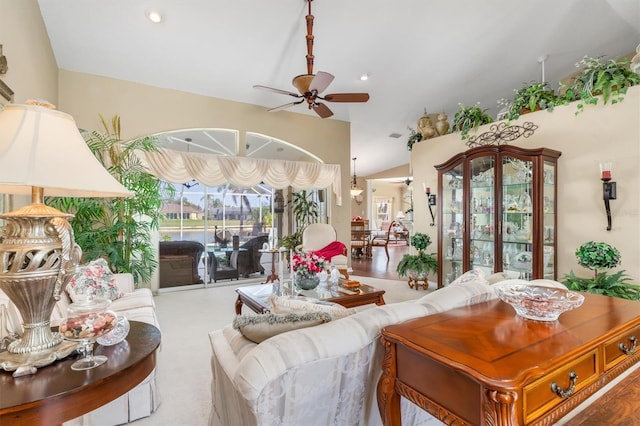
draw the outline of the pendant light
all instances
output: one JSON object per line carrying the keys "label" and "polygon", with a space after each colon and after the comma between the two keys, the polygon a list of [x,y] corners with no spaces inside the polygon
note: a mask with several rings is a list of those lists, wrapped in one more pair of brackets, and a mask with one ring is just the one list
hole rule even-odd
{"label": "pendant light", "polygon": [[353,172],[354,172],[353,176],[353,180],[351,185],[350,194],[352,197],[356,197],[360,195],[363,191],[363,189],[359,188],[357,185],[356,173],[356,169],[355,162],[357,158],[355,156],[353,159],[352,157],[353,163]]}

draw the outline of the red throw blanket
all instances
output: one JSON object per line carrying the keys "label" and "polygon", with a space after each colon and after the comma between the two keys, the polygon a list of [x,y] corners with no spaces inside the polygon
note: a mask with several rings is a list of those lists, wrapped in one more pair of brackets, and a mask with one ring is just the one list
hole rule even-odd
{"label": "red throw blanket", "polygon": [[344,255],[346,251],[346,246],[344,243],[337,241],[333,241],[323,248],[312,252],[312,253],[324,258],[330,262],[333,256],[340,255]]}

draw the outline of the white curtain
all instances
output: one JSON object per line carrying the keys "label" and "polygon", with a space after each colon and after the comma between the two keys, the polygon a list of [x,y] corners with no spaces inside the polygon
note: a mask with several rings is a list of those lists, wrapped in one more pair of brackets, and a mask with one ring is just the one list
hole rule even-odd
{"label": "white curtain", "polygon": [[226,156],[198,153],[180,152],[162,148],[155,152],[139,152],[140,159],[149,172],[170,183],[183,183],[193,179],[205,185],[213,187],[222,185],[228,182],[240,187],[249,187],[263,182],[276,189],[283,189],[289,186],[299,189],[320,189],[332,186],[337,205],[342,205],[341,196],[341,190],[340,165],[293,161],[260,159],[245,157]]}

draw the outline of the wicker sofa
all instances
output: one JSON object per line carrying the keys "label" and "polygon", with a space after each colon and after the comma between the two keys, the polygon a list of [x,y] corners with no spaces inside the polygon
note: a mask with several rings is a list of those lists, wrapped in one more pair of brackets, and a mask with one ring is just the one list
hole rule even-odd
{"label": "wicker sofa", "polygon": [[198,266],[201,258],[204,252],[204,245],[196,241],[161,241],[159,244],[159,284],[160,288],[172,287],[182,285],[199,284],[203,282],[198,272]]}

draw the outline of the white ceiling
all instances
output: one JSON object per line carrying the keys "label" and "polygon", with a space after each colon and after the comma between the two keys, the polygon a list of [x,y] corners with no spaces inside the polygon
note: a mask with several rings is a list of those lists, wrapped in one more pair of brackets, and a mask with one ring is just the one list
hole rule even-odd
{"label": "white ceiling", "polygon": [[[507,98],[525,82],[542,79],[539,58],[546,54],[545,79],[555,87],[558,81],[576,70],[574,64],[585,55],[615,57],[633,52],[640,41],[640,0],[449,0],[436,2],[421,0],[313,0],[312,12],[315,17],[314,72],[325,71],[337,77],[324,93],[368,92],[372,98],[365,104],[326,103],[336,114],[331,118],[351,121],[351,155],[357,157],[358,175],[367,175],[408,163],[410,153],[406,150],[407,126],[413,127],[426,108],[429,113],[444,111],[452,118],[460,103],[471,105],[478,101],[494,116],[498,111],[497,99]],[[254,83],[295,92],[290,79],[305,72],[307,0],[38,0],[59,68],[265,106],[265,110],[292,101],[289,96],[252,89]],[[145,10],[158,8],[166,19],[159,25],[145,19]],[[290,111],[310,113],[302,104]],[[363,72],[371,75],[367,82],[358,80]],[[403,134],[398,140],[388,137],[394,132]]]}

